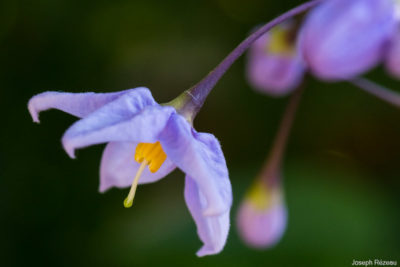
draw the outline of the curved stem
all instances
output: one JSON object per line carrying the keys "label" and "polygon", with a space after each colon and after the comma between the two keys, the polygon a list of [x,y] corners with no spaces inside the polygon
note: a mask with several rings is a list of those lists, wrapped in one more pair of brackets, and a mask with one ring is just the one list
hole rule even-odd
{"label": "curved stem", "polygon": [[386,88],[367,79],[365,78],[359,77],[348,81],[352,84],[365,91],[388,103],[397,107],[400,107],[400,94],[397,93]]}
{"label": "curved stem", "polygon": [[221,63],[204,78],[202,80],[187,91],[191,98],[190,108],[196,113],[200,109],[209,93],[224,74],[231,66],[256,40],[275,26],[290,18],[311,8],[318,4],[323,0],[312,0],[296,7],[288,11],[277,17],[253,33],[238,45]]}
{"label": "curved stem", "polygon": [[279,183],[279,179],[282,161],[289,136],[299,104],[302,95],[304,90],[304,84],[302,84],[292,95],[284,113],[283,118],[275,138],[270,154],[265,163],[261,173],[261,177],[262,181],[270,186]]}

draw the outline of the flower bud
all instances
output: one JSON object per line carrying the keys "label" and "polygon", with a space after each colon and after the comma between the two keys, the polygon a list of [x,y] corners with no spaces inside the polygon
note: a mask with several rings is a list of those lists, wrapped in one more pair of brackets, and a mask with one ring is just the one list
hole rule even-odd
{"label": "flower bud", "polygon": [[284,95],[290,92],[298,86],[302,79],[304,72],[304,66],[300,57],[295,43],[294,32],[295,24],[290,22],[278,25],[269,32],[258,39],[252,46],[249,53],[247,65],[247,75],[249,83],[256,89],[262,92],[273,95]]}
{"label": "flower bud", "polygon": [[268,248],[276,244],[281,238],[286,228],[287,222],[287,212],[283,197],[283,194],[280,186],[268,187],[259,179],[251,188],[240,206],[237,216],[239,234],[246,244],[255,248]]}
{"label": "flower bud", "polygon": [[311,12],[304,25],[301,31],[300,46],[305,60],[315,75],[322,79],[333,80],[348,79],[367,71],[375,65],[382,59],[385,45],[389,39],[393,31],[396,22],[394,0],[325,0]]}

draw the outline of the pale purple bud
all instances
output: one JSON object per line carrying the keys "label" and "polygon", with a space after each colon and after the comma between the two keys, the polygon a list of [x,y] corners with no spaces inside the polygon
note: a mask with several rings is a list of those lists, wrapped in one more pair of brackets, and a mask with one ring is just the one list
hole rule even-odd
{"label": "pale purple bud", "polygon": [[277,25],[272,30],[261,37],[251,46],[248,58],[247,67],[247,75],[249,83],[256,89],[262,92],[272,95],[284,95],[290,92],[298,86],[301,81],[304,74],[304,65],[299,54],[295,43],[294,32],[295,24],[291,22]]}
{"label": "pale purple bud", "polygon": [[239,233],[244,242],[248,245],[255,248],[268,248],[276,244],[282,237],[285,231],[287,223],[287,212],[283,197],[283,194],[280,186],[268,187],[261,181],[257,181],[250,190],[240,206],[237,216],[237,224]]}
{"label": "pale purple bud", "polygon": [[304,58],[315,75],[322,79],[333,80],[347,79],[358,75],[368,70],[373,67],[382,59],[385,46],[393,31],[396,22],[395,17],[395,8],[393,0],[326,0],[312,11],[306,21],[301,31],[300,45]]}

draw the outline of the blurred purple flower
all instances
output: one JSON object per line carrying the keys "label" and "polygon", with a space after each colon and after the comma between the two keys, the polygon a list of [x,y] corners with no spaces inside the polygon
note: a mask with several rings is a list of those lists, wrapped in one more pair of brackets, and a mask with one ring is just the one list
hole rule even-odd
{"label": "blurred purple flower", "polygon": [[304,74],[304,66],[297,50],[293,32],[295,24],[290,22],[286,22],[275,27],[269,32],[260,37],[251,47],[249,53],[247,67],[247,76],[250,83],[255,89],[265,93],[278,96],[287,94],[297,87],[301,81]]}
{"label": "blurred purple flower", "polygon": [[[55,108],[81,118],[66,131],[62,139],[63,145],[69,156],[73,158],[75,149],[102,143],[108,143],[104,151],[100,169],[100,191],[102,192],[113,186],[120,187],[127,187],[132,183],[132,188],[125,204],[129,207],[132,203],[137,183],[148,183],[157,181],[165,176],[177,167],[186,173],[185,184],[185,199],[189,209],[197,225],[198,234],[204,245],[196,254],[200,256],[219,253],[223,248],[227,238],[229,227],[229,215],[232,198],[231,186],[225,161],[219,142],[214,136],[208,133],[198,133],[174,107],[156,103],[150,92],[147,88],[137,88],[114,93],[72,93],[46,92],[35,96],[30,99],[28,107],[34,121],[39,122],[38,115],[40,111]],[[138,176],[132,181],[136,172]],[[149,169],[145,168],[149,164]]]}
{"label": "blurred purple flower", "polygon": [[284,154],[287,142],[303,91],[301,86],[291,96],[285,111],[279,128],[272,146],[271,151],[258,177],[248,192],[240,206],[237,216],[239,234],[248,245],[257,248],[268,248],[276,244],[282,237],[285,231],[287,223],[287,209],[284,201],[281,171]]}
{"label": "blurred purple flower", "polygon": [[398,78],[400,78],[400,29],[398,29],[395,34],[394,34],[386,56],[385,64],[388,71],[394,76]]}
{"label": "blurred purple flower", "polygon": [[285,231],[287,223],[287,212],[280,186],[276,186],[268,187],[263,181],[258,180],[252,187],[242,203],[241,203],[237,217],[238,223],[238,229],[241,237],[249,246],[257,248],[268,248],[274,246],[282,237]]}
{"label": "blurred purple flower", "polygon": [[392,33],[396,22],[395,17],[394,0],[325,0],[311,12],[304,25],[301,31],[300,41],[300,45],[304,58],[315,75],[322,79],[332,80],[341,79],[348,79],[367,71],[381,60],[383,56],[384,48]]}

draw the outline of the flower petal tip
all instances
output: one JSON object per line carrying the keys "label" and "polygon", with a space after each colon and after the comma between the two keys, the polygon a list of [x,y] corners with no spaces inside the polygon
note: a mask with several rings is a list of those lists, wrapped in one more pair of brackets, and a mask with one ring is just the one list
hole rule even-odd
{"label": "flower petal tip", "polygon": [[69,150],[71,151],[66,151],[68,155],[71,159],[75,159],[76,157],[74,151],[75,150]]}
{"label": "flower petal tip", "polygon": [[104,193],[111,187],[107,186],[106,186],[102,184],[100,184],[99,189],[100,194],[101,193]]}
{"label": "flower petal tip", "polygon": [[31,99],[28,104],[28,109],[33,121],[33,122],[38,123],[40,123],[39,116],[39,114],[35,108],[33,104],[32,99]]}
{"label": "flower petal tip", "polygon": [[203,246],[196,254],[198,257],[202,257],[210,255],[218,254],[220,251],[221,253],[222,247],[220,248],[211,248],[207,246]]}
{"label": "flower petal tip", "polygon": [[64,149],[68,155],[71,159],[75,159],[76,158],[75,154],[75,150],[74,147],[73,147],[65,142],[65,141],[62,142],[63,144]]}
{"label": "flower petal tip", "polygon": [[67,135],[68,131],[67,131],[62,138],[61,142],[64,149],[70,158],[74,159],[76,158],[75,153],[75,147],[76,147],[73,143],[70,138],[67,137]]}
{"label": "flower petal tip", "polygon": [[31,115],[33,122],[39,124],[40,122],[39,118],[37,113],[33,114],[31,112]]}

